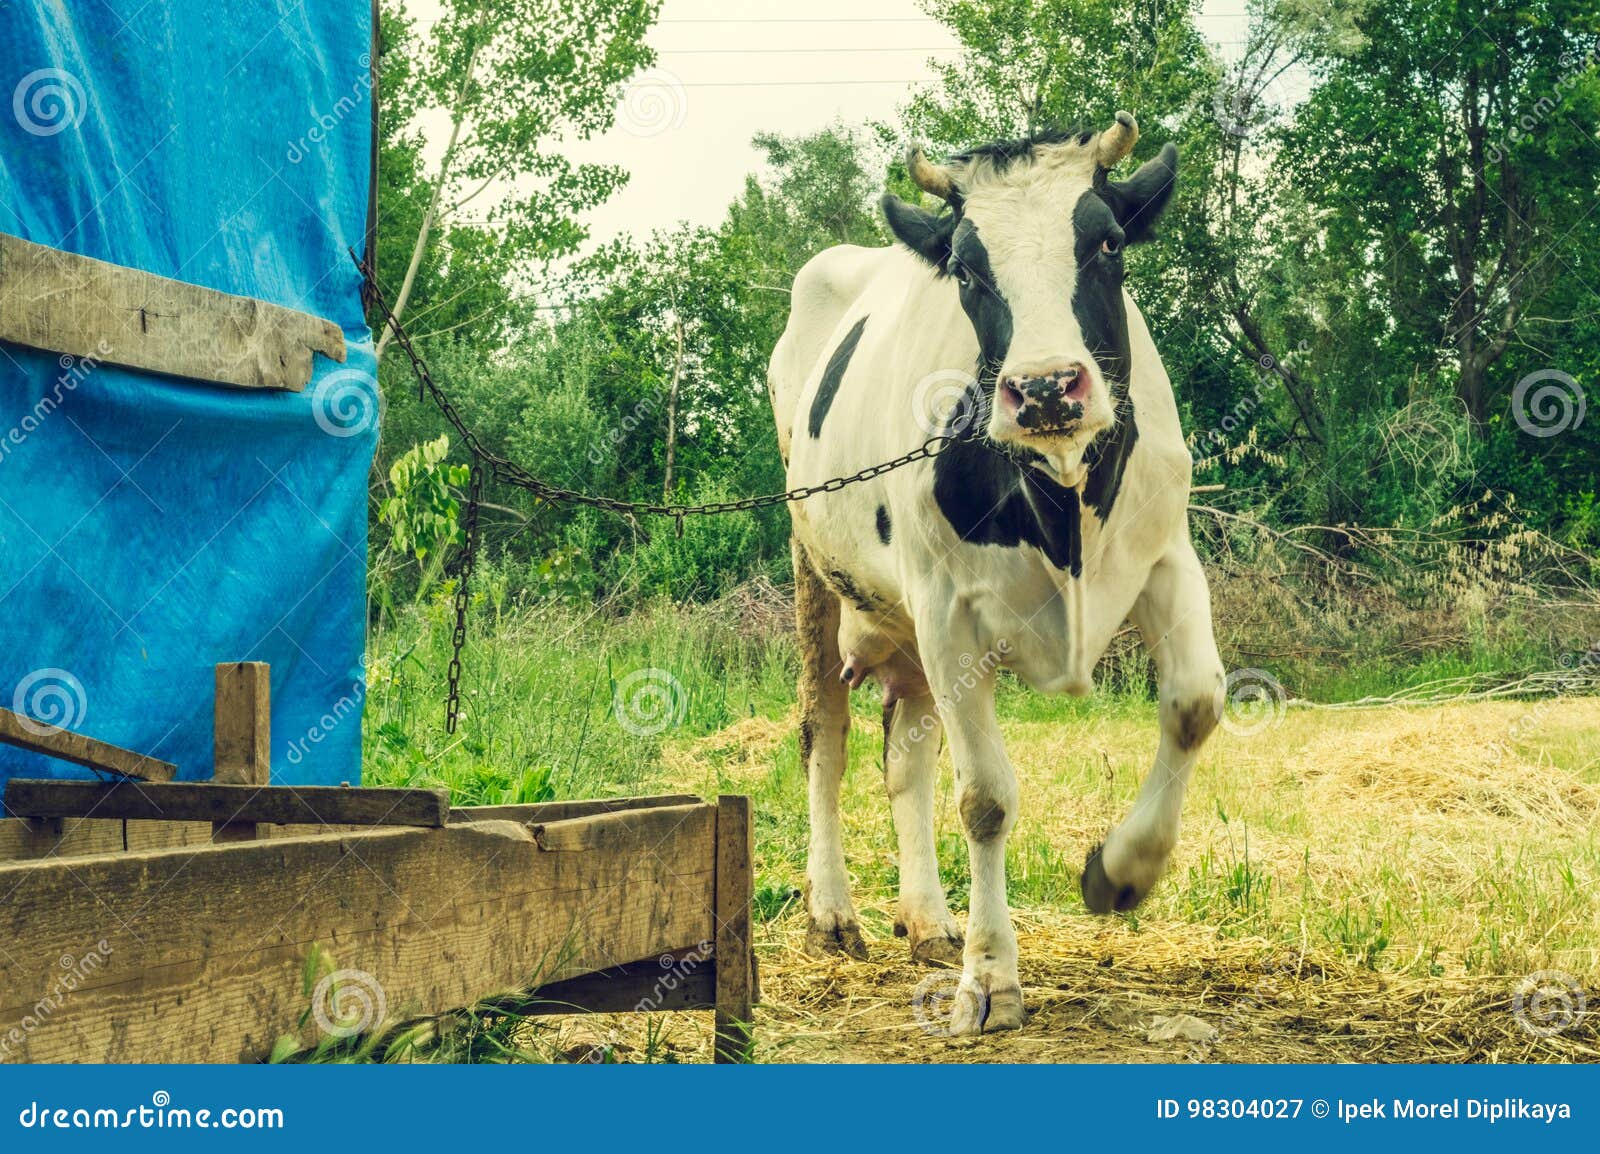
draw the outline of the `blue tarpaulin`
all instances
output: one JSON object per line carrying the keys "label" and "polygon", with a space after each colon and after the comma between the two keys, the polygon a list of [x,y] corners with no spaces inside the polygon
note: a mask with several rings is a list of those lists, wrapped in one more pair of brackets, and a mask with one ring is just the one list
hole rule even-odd
{"label": "blue tarpaulin", "polygon": [[[0,230],[36,243],[311,313],[343,328],[349,356],[342,366],[319,354],[305,392],[231,389],[0,343],[0,706],[178,764],[180,779],[205,779],[212,771],[214,665],[236,659],[271,663],[273,781],[317,785],[359,780],[365,610],[367,475],[379,429],[373,350],[347,248],[362,251],[367,231],[373,135],[370,0],[142,4],[135,0],[42,0],[0,7]],[[88,771],[0,745],[0,776],[92,777]]]}

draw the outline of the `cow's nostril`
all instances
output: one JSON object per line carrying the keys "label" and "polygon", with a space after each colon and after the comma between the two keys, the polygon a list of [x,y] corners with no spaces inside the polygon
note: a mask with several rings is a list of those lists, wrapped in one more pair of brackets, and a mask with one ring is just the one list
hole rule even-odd
{"label": "cow's nostril", "polygon": [[1064,397],[1074,400],[1082,399],[1088,392],[1091,379],[1086,369],[1082,365],[1077,365],[1062,371],[1058,376],[1061,392]]}

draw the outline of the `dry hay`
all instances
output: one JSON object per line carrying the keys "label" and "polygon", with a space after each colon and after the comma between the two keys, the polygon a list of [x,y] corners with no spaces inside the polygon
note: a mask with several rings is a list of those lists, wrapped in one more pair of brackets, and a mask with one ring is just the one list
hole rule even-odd
{"label": "dry hay", "polygon": [[[796,914],[762,930],[759,948],[762,999],[756,1014],[756,1059],[778,1063],[1157,1062],[1292,1063],[1325,1062],[1600,1062],[1600,989],[1585,991],[1590,1010],[1573,1026],[1545,1037],[1526,1031],[1513,1011],[1516,982],[1504,977],[1440,979],[1377,974],[1335,958],[1278,947],[1261,939],[1221,939],[1205,926],[1144,922],[1136,932],[1125,923],[1067,916],[1054,911],[1022,910],[1015,914],[1023,946],[1020,974],[1030,1015],[1021,1031],[953,1039],[944,1030],[944,1006],[958,974],[912,965],[902,940],[874,940],[870,961],[810,957],[803,952],[804,917]],[[638,1015],[561,1019],[559,1051],[569,1061],[617,1060],[707,1061],[711,1053],[710,1015],[678,1014],[659,1019],[653,1045]],[[1176,1015],[1191,1015],[1210,1029],[1212,1040],[1151,1041],[1152,1027]]]}
{"label": "dry hay", "polygon": [[[1513,985],[1507,978],[1426,979],[1377,974],[1332,957],[1283,948],[1259,939],[1220,939],[1208,927],[1145,921],[1136,932],[1123,922],[1091,920],[1050,911],[1024,910],[1015,914],[1023,951],[1020,974],[1031,1018],[1021,1031],[970,1039],[945,1036],[939,996],[952,990],[957,976],[911,965],[902,941],[876,941],[869,962],[809,958],[802,952],[803,918],[789,918],[763,956],[763,1003],[759,1015],[760,1054],[767,1061],[973,1062],[1106,1062],[1600,1061],[1600,1016],[1591,1012],[1572,1028],[1544,1038],[1525,1031],[1512,1011]],[[1149,1041],[1159,1018],[1190,1014],[1215,1031],[1215,1041]],[[1590,1007],[1600,1003],[1600,991],[1587,991]]]}
{"label": "dry hay", "polygon": [[[758,930],[764,1001],[758,1012],[758,1056],[765,1061],[1600,1061],[1600,698],[1565,699],[1362,711],[1292,710],[1260,733],[1218,732],[1198,768],[1175,861],[1136,919],[1091,917],[1076,898],[1076,862],[1126,810],[1152,754],[1156,734],[1150,717],[1095,710],[1068,721],[1006,723],[1007,741],[1024,793],[1011,878],[1029,1023],[1018,1033],[969,1040],[940,1034],[939,997],[955,976],[912,966],[905,943],[889,937],[894,894],[857,880],[856,896],[873,955],[867,963],[803,955],[804,915],[794,908]],[[792,721],[752,719],[667,749],[662,771],[669,787],[747,790],[760,796],[793,733]],[[894,835],[872,755],[876,734],[860,734],[842,811],[852,871],[893,858]],[[1513,993],[1527,974],[1563,970],[1586,988],[1587,1016],[1549,1038],[1528,1033],[1511,1010]],[[1207,869],[1247,842],[1249,868],[1266,883],[1259,906],[1240,910],[1208,897]],[[1342,907],[1374,910],[1387,944],[1371,957],[1329,933],[1328,918]],[[1212,1044],[1149,1041],[1156,1019],[1190,1014],[1220,1032]],[[709,1020],[678,1014],[666,1026],[680,1061],[708,1054]],[[792,878],[798,846],[758,845],[758,868],[768,878]],[[947,774],[940,785],[939,832],[959,838]],[[604,1028],[636,1040],[642,1026],[619,1019]],[[804,797],[768,794],[765,807],[798,807]],[[595,1023],[572,1022],[563,1028],[591,1036]],[[1053,851],[1039,858],[1021,851],[1029,844]]]}

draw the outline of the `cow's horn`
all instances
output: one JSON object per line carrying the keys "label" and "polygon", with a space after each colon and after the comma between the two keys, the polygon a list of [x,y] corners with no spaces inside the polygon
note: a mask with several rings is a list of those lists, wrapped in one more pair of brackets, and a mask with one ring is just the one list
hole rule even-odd
{"label": "cow's horn", "polygon": [[1131,153],[1138,138],[1139,131],[1135,118],[1127,111],[1118,111],[1115,115],[1115,122],[1097,137],[1095,148],[1096,163],[1103,168],[1110,169]]}
{"label": "cow's horn", "polygon": [[908,149],[906,160],[908,173],[919,188],[942,199],[948,199],[954,191],[954,187],[950,170],[943,166],[933,164],[926,157],[921,146],[914,145]]}

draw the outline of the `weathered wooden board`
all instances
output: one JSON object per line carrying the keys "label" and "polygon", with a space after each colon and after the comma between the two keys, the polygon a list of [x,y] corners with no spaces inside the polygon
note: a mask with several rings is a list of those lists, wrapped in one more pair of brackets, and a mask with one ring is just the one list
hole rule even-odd
{"label": "weathered wooden board", "polygon": [[154,782],[170,781],[177,771],[175,765],[64,729],[49,730],[41,733],[37,724],[30,725],[23,717],[7,709],[0,708],[0,743],[16,747],[96,770]]}
{"label": "weathered wooden board", "polygon": [[4,806],[15,815],[28,818],[89,817],[149,820],[293,824],[443,826],[449,813],[447,790],[397,789],[348,789],[337,787],[276,786],[206,783],[71,782],[54,780],[12,779],[5,788]]}
{"label": "weathered wooden board", "polygon": [[698,803],[703,799],[693,795],[659,795],[654,796],[507,805],[458,807],[450,809],[449,823],[489,820],[508,820],[531,824],[537,824],[593,815]]}
{"label": "weathered wooden board", "polygon": [[753,898],[752,815],[748,796],[724,795],[718,798],[716,832],[715,952],[716,962],[715,1062],[738,1063],[749,1059],[754,1004],[758,994],[750,912]]}
{"label": "weathered wooden board", "polygon": [[[0,819],[0,861],[204,845],[213,841],[213,826],[210,822],[150,820],[123,821],[98,818]],[[449,811],[448,824],[492,820],[504,820],[536,824],[595,814],[698,803],[700,799],[689,794],[499,806],[455,807]],[[258,837],[302,837],[316,834],[354,832],[364,828],[348,823],[257,825]]]}
{"label": "weathered wooden board", "polygon": [[[0,865],[0,1060],[98,1062],[250,1060],[262,1057],[281,1033],[293,1032],[309,1001],[302,989],[302,966],[315,945],[344,971],[343,985],[371,991],[386,1021],[442,1013],[499,990],[528,989],[714,940],[716,806],[638,810],[633,836],[606,853],[541,852],[525,824],[487,820],[437,829],[396,829]],[[312,1014],[304,1040],[319,1028]]]}
{"label": "weathered wooden board", "polygon": [[252,298],[233,295],[40,245],[0,232],[0,339],[55,353],[240,387],[302,390],[311,379],[314,352],[343,363],[347,356],[341,328],[322,318]]}
{"label": "weathered wooden board", "polygon": [[[260,662],[235,662],[216,665],[214,672],[214,747],[212,779],[213,783],[264,786],[270,784],[270,666]],[[212,841],[253,841],[258,835],[258,825],[250,821],[214,821]]]}

